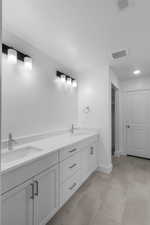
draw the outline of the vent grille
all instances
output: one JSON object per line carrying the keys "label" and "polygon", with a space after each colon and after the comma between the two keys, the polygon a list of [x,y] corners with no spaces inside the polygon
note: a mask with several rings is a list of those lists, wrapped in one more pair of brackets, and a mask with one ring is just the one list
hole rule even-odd
{"label": "vent grille", "polygon": [[129,0],[118,0],[118,6],[120,10],[123,10],[129,6]]}
{"label": "vent grille", "polygon": [[118,59],[124,57],[128,56],[127,55],[127,51],[126,50],[122,50],[117,52],[112,53],[112,58],[114,59]]}

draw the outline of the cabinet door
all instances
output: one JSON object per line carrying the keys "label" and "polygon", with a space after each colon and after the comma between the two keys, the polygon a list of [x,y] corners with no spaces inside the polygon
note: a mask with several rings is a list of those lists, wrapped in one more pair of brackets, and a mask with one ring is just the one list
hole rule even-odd
{"label": "cabinet door", "polygon": [[58,209],[59,204],[58,199],[59,199],[58,182],[58,165],[57,165],[45,171],[35,178],[35,203],[35,224],[33,225],[45,225],[52,217],[56,212]]}
{"label": "cabinet door", "polygon": [[33,225],[33,194],[33,190],[32,181],[19,186],[20,187],[15,188],[2,196],[2,225]]}
{"label": "cabinet door", "polygon": [[89,158],[89,150],[87,147],[81,150],[81,183],[82,183],[88,178],[89,174],[88,164]]}
{"label": "cabinet door", "polygon": [[88,166],[89,174],[93,173],[96,169],[97,167],[96,151],[96,143],[94,143],[90,145],[88,151]]}

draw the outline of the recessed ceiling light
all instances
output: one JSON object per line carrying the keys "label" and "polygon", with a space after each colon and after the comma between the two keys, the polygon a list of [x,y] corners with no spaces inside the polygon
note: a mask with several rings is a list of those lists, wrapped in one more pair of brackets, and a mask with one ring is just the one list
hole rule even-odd
{"label": "recessed ceiling light", "polygon": [[134,75],[138,75],[142,73],[141,72],[140,70],[134,70],[133,73]]}

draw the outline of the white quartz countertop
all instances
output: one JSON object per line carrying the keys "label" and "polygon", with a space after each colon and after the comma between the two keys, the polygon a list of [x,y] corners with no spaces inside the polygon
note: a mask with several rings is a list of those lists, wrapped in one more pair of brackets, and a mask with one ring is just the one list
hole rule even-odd
{"label": "white quartz countertop", "polygon": [[[75,132],[74,134],[68,133],[60,135],[52,136],[51,137],[32,142],[22,145],[17,146],[15,149],[10,152],[6,152],[2,153],[1,168],[1,170],[2,174],[15,169],[22,166],[32,162],[33,161],[45,156],[46,155],[62,149],[68,146],[70,146],[87,139],[91,137],[97,136],[98,134],[97,132],[93,132],[89,131],[91,132]],[[5,157],[12,157],[11,159],[13,160],[6,160],[7,158]],[[16,153],[20,156],[17,158],[18,157],[14,158]],[[31,148],[31,153],[30,151]]]}

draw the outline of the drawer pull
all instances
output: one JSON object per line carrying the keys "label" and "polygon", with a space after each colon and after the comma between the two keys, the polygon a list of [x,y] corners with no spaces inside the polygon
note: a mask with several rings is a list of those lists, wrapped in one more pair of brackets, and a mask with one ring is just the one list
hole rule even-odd
{"label": "drawer pull", "polygon": [[73,165],[69,167],[71,169],[75,167],[76,166],[78,165],[75,163]]}
{"label": "drawer pull", "polygon": [[90,154],[93,155],[94,153],[94,149],[93,145],[90,149]]}
{"label": "drawer pull", "polygon": [[36,189],[35,196],[38,196],[39,194],[39,182],[37,181],[34,182],[36,186]]}
{"label": "drawer pull", "polygon": [[73,190],[73,188],[78,184],[76,183],[75,183],[68,189]]}
{"label": "drawer pull", "polygon": [[31,197],[29,198],[34,199],[34,183],[29,184],[31,185]]}
{"label": "drawer pull", "polygon": [[68,152],[72,153],[76,151],[78,149],[75,148],[73,149]]}

